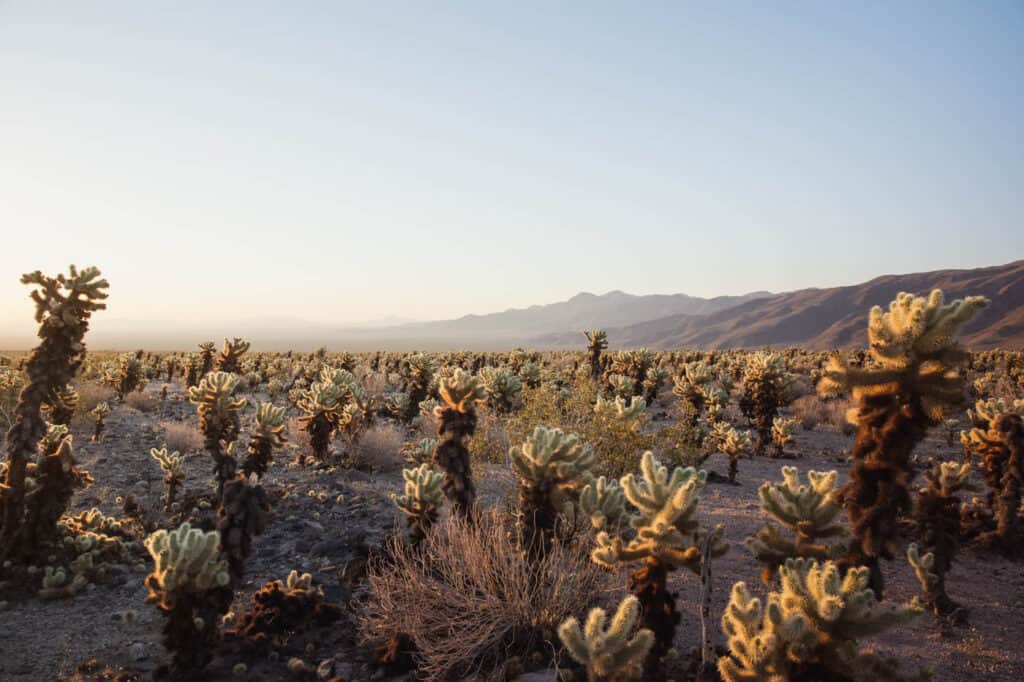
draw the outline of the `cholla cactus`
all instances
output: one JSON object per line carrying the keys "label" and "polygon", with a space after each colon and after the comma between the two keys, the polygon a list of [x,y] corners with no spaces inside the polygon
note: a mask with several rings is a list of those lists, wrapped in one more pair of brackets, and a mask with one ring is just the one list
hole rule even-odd
{"label": "cholla cactus", "polygon": [[647,424],[648,418],[646,411],[647,403],[643,398],[634,396],[627,405],[623,398],[617,396],[612,402],[598,396],[594,408],[594,412],[597,419],[609,423],[615,423],[630,431],[639,431]]}
{"label": "cholla cactus", "polygon": [[648,369],[643,382],[643,394],[648,404],[652,404],[657,398],[663,386],[671,377],[671,373],[663,367],[652,367]]}
{"label": "cholla cactus", "polygon": [[510,448],[509,454],[513,470],[520,477],[519,496],[519,522],[522,544],[530,557],[540,557],[547,551],[555,534],[559,516],[572,507],[575,494],[592,479],[590,471],[596,458],[592,448],[582,442],[576,434],[566,434],[558,428],[537,427],[523,444]]}
{"label": "cholla cactus", "polygon": [[983,544],[998,548],[1008,554],[1019,553],[1024,539],[1024,525],[1020,518],[1021,501],[1024,490],[1024,400],[1016,400],[1011,405],[1001,400],[978,401],[974,412],[968,411],[969,418],[974,426],[970,431],[961,433],[961,439],[966,450],[976,455],[981,460],[983,476],[989,489],[986,500],[996,525],[980,535],[979,539]]}
{"label": "cholla cactus", "polygon": [[518,368],[518,375],[524,385],[530,388],[536,388],[540,385],[542,378],[542,374],[541,367],[532,361],[526,361]]}
{"label": "cholla cactus", "polygon": [[174,531],[159,530],[145,539],[144,543],[156,565],[144,582],[148,589],[147,602],[155,605],[165,616],[164,647],[174,655],[169,674],[174,679],[204,679],[202,671],[212,657],[212,649],[217,637],[217,624],[221,615],[229,609],[233,597],[227,562],[220,557],[220,536],[216,531],[204,532],[185,523]]}
{"label": "cholla cactus", "polygon": [[754,453],[762,456],[772,438],[772,428],[774,420],[778,415],[779,409],[791,403],[795,397],[793,390],[794,376],[789,372],[784,356],[767,352],[758,352],[749,357],[744,368],[743,381],[743,394],[739,402],[741,412],[750,419],[758,437]]}
{"label": "cholla cactus", "polygon": [[592,378],[595,382],[599,381],[602,371],[601,352],[608,348],[607,336],[606,332],[602,330],[583,331],[588,341],[588,352]]}
{"label": "cholla cactus", "polygon": [[707,402],[709,388],[714,377],[714,373],[709,365],[701,361],[684,364],[682,373],[673,378],[673,394],[680,398],[686,409],[691,425],[696,425],[699,420]]}
{"label": "cholla cactus", "polygon": [[522,382],[518,376],[504,368],[485,367],[479,373],[480,383],[485,393],[488,405],[496,413],[500,415],[508,414],[522,405]]}
{"label": "cholla cactus", "polygon": [[738,461],[745,454],[751,452],[752,442],[748,432],[740,432],[727,422],[716,421],[711,434],[711,439],[717,449],[729,458],[728,479],[730,483],[735,482],[738,470]]}
{"label": "cholla cactus", "polygon": [[396,504],[406,516],[412,543],[417,546],[426,536],[430,529],[437,520],[444,498],[442,487],[444,475],[433,471],[428,463],[422,463],[417,468],[403,469],[403,478],[405,482],[404,495],[393,497]]}
{"label": "cholla cactus", "polygon": [[401,452],[406,462],[414,468],[431,461],[432,454],[437,445],[439,440],[435,438],[423,438],[418,441],[406,443],[402,448]]}
{"label": "cholla cactus", "polygon": [[819,563],[811,559],[791,558],[779,569],[782,590],[768,594],[766,609],[759,600],[751,597],[744,583],[735,583],[721,625],[728,638],[729,654],[718,659],[719,672],[725,682],[758,682],[766,680],[900,680],[896,661],[858,650],[857,640],[883,632],[917,617],[922,611],[917,605],[879,605],[869,586],[868,568],[851,568],[843,578],[834,562]]}
{"label": "cholla cactus", "polygon": [[[676,468],[670,473],[648,450],[642,457],[640,479],[629,473],[620,480],[624,495],[638,511],[629,518],[630,525],[636,530],[636,535],[627,542],[620,536],[613,537],[603,531],[597,535],[597,547],[592,554],[593,561],[610,569],[621,563],[643,562],[642,566],[630,575],[631,589],[643,606],[643,625],[654,633],[656,641],[646,665],[645,676],[656,677],[659,673],[661,659],[672,649],[676,626],[680,619],[674,598],[667,588],[667,573],[683,566],[697,573],[703,558],[701,548],[709,533],[697,522],[696,513],[699,494],[706,480],[705,472],[689,468]],[[712,556],[721,556],[729,548],[723,539],[724,528],[719,526],[710,532],[709,544]]]}
{"label": "cholla cactus", "polygon": [[254,473],[261,478],[269,467],[272,458],[273,448],[283,446],[287,441],[284,434],[285,426],[285,407],[277,407],[268,402],[261,402],[257,409],[254,432],[248,444],[247,455],[242,465],[242,472],[247,477]]}
{"label": "cholla cactus", "polygon": [[151,455],[159,464],[164,473],[165,493],[163,498],[165,510],[169,511],[174,503],[178,490],[186,478],[185,457],[176,451],[168,453],[167,447],[159,449],[153,447],[150,451]]}
{"label": "cholla cactus", "polygon": [[229,445],[233,443],[239,433],[240,425],[239,411],[246,405],[246,399],[233,396],[239,379],[234,375],[224,372],[214,372],[205,376],[196,387],[188,388],[189,401],[196,405],[200,418],[200,427],[204,435],[205,448],[214,460],[214,471],[217,482],[217,499],[221,497],[224,485],[235,477],[237,466],[236,459],[229,450]]}
{"label": "cholla cactus", "polygon": [[765,482],[758,490],[762,509],[775,521],[795,535],[792,540],[783,536],[778,527],[770,523],[766,524],[752,537],[748,537],[745,544],[764,566],[761,578],[768,584],[778,569],[787,559],[795,557],[823,560],[835,557],[841,550],[840,546],[827,544],[824,540],[841,540],[848,534],[839,519],[842,508],[837,502],[836,493],[837,472],[808,472],[808,484],[800,483],[798,470],[794,467],[782,467],[782,483]]}
{"label": "cholla cactus", "polygon": [[217,359],[217,371],[237,374],[241,372],[240,357],[248,351],[250,347],[250,343],[240,338],[236,337],[231,340],[225,339],[222,349]]}
{"label": "cholla cactus", "polygon": [[405,392],[389,392],[384,395],[384,406],[391,414],[398,418],[403,418],[409,410],[410,406],[409,397]]}
{"label": "cholla cactus", "polygon": [[776,417],[772,423],[772,441],[775,446],[772,457],[777,458],[782,458],[787,456],[784,450],[785,445],[793,440],[798,422],[796,419],[781,417]]}
{"label": "cholla cactus", "polygon": [[910,508],[909,482],[912,475],[911,453],[924,437],[928,427],[942,418],[943,409],[962,400],[963,380],[957,368],[969,357],[958,345],[955,337],[961,327],[989,303],[983,297],[971,297],[944,305],[941,291],[936,290],[926,299],[902,293],[890,304],[888,313],[876,306],[870,312],[868,327],[872,365],[856,367],[837,356],[831,356],[817,388],[823,395],[835,395],[849,390],[859,405],[853,412],[858,430],[852,453],[854,461],[849,482],[843,493],[854,536],[847,561],[870,567],[871,587],[880,598],[884,587],[879,560],[894,557],[896,519]]}
{"label": "cholla cactus", "polygon": [[94,431],[91,439],[94,443],[101,438],[105,425],[105,419],[110,413],[109,405],[105,402],[99,402],[89,413],[94,422]]}
{"label": "cholla cactus", "polygon": [[[71,265],[68,275],[61,274],[52,279],[37,271],[22,276],[21,283],[38,285],[31,295],[36,305],[35,320],[41,325],[38,334],[41,341],[25,362],[25,383],[14,411],[14,420],[6,439],[8,459],[0,486],[0,560],[17,555],[27,558],[56,533],[56,522],[62,510],[53,515],[64,496],[52,497],[40,493],[26,498],[26,479],[29,462],[38,456],[38,443],[47,430],[41,409],[55,392],[67,386],[84,360],[85,348],[83,341],[92,313],[105,308],[107,281],[99,278],[100,270],[90,267],[79,271]],[[69,443],[64,453],[55,460],[48,458],[39,462],[39,471],[49,477],[48,488],[52,490],[73,488],[81,478],[81,473],[74,469]],[[52,516],[53,526],[45,525]]]}
{"label": "cholla cactus", "polygon": [[55,424],[69,424],[76,408],[79,402],[79,394],[70,383],[69,384],[64,387],[53,392],[48,402],[43,405],[43,409],[48,415],[48,422]]}
{"label": "cholla cactus", "polygon": [[125,353],[120,358],[116,368],[111,367],[104,373],[104,381],[114,390],[118,400],[122,402],[125,396],[143,386],[143,365],[136,353]]}
{"label": "cholla cactus", "polygon": [[408,423],[415,417],[420,403],[427,398],[436,368],[436,363],[432,357],[423,353],[418,353],[407,357],[403,360],[402,373],[405,380],[405,390],[409,397],[403,420]]}
{"label": "cholla cactus", "polygon": [[215,344],[211,341],[198,344],[200,351],[201,366],[199,372],[199,378],[205,377],[214,367]]}
{"label": "cholla cactus", "polygon": [[[960,502],[956,493],[977,489],[969,482],[970,465],[951,462],[942,462],[925,473],[927,485],[921,488],[915,513],[919,536],[931,559],[928,568],[934,578],[922,583],[924,590],[924,605],[938,617],[949,622],[962,622],[966,617],[966,611],[952,600],[946,594],[945,579],[959,546],[960,532]],[[911,557],[911,562],[917,569],[917,562]],[[918,575],[920,579],[923,574],[919,571]]]}
{"label": "cholla cactus", "polygon": [[633,596],[627,596],[620,603],[610,625],[606,626],[607,613],[601,608],[591,609],[582,630],[577,619],[572,617],[565,620],[558,628],[559,638],[573,659],[587,668],[588,682],[623,682],[640,679],[644,661],[654,642],[653,633],[645,628],[636,629],[640,608],[639,601]]}
{"label": "cholla cactus", "polygon": [[[316,382],[309,389],[301,391],[297,406],[305,413],[300,419],[310,437],[310,444],[315,458],[323,463],[330,458],[330,442],[335,430],[344,424],[350,417],[344,410],[344,390],[332,382]],[[300,462],[305,460],[300,454]]]}
{"label": "cholla cactus", "polygon": [[263,532],[269,520],[269,499],[254,474],[247,478],[239,476],[226,484],[221,505],[218,509],[217,522],[217,530],[220,534],[223,552],[227,560],[232,588],[238,588],[242,583],[245,561],[251,553],[253,538]]}
{"label": "cholla cactus", "polygon": [[475,499],[475,487],[473,482],[469,452],[464,441],[475,432],[476,422],[475,404],[483,400],[485,393],[477,378],[462,369],[457,369],[450,378],[442,379],[438,390],[444,404],[435,408],[435,415],[438,419],[438,433],[440,440],[433,453],[433,462],[445,472],[444,492],[451,503],[454,512],[469,518]]}
{"label": "cholla cactus", "polygon": [[620,374],[609,374],[607,381],[612,396],[618,399],[628,400],[634,396],[634,381],[631,377]]}
{"label": "cholla cactus", "polygon": [[621,375],[629,377],[632,382],[629,394],[622,397],[630,397],[642,394],[644,381],[650,368],[654,366],[655,357],[653,353],[645,348],[633,350],[621,351],[615,354],[612,361],[609,373]]}
{"label": "cholla cactus", "polygon": [[581,512],[591,519],[592,526],[599,531],[609,529],[615,530],[627,514],[625,505],[626,498],[618,481],[601,476],[584,487],[579,496],[579,504]]}

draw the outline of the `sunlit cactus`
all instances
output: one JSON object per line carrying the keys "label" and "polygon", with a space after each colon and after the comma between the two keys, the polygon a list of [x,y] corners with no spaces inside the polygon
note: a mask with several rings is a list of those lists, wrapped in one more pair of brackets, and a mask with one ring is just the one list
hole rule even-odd
{"label": "sunlit cactus", "polygon": [[510,413],[519,407],[522,402],[522,382],[519,377],[506,368],[485,367],[479,373],[479,381],[485,393],[488,406],[496,413],[502,415]]}
{"label": "sunlit cactus", "polygon": [[673,394],[682,401],[691,424],[696,424],[703,412],[707,402],[708,390],[715,376],[711,367],[704,362],[699,361],[687,363],[683,367],[683,371],[673,378]]}
{"label": "sunlit cactus", "polygon": [[588,682],[625,682],[641,678],[644,662],[654,643],[653,633],[649,630],[636,627],[640,613],[640,604],[636,597],[629,595],[621,601],[611,623],[606,626],[607,614],[602,608],[592,608],[582,629],[577,618],[568,618],[558,628],[559,638],[573,659],[586,668]]}
{"label": "sunlit cactus", "polygon": [[[926,485],[920,489],[915,514],[919,537],[925,551],[933,557],[928,570],[934,578],[922,583],[924,594],[923,602],[937,617],[950,622],[964,621],[966,617],[966,610],[951,599],[946,592],[946,575],[950,569],[960,543],[960,501],[957,496],[958,492],[977,490],[969,479],[971,465],[952,462],[943,462],[925,472]],[[919,572],[919,578],[924,576]]]}
{"label": "sunlit cactus", "polygon": [[486,394],[477,377],[461,369],[456,369],[450,378],[441,379],[438,391],[443,403],[435,409],[435,415],[438,419],[438,435],[441,439],[434,451],[433,462],[445,472],[444,491],[456,514],[469,518],[476,498],[469,453],[464,440],[474,433],[476,426],[475,404],[484,400]]}
{"label": "sunlit cactus", "polygon": [[126,395],[142,388],[144,379],[143,365],[136,353],[124,353],[119,359],[117,367],[108,369],[104,376],[104,381],[114,390],[118,400],[123,401]]}
{"label": "sunlit cactus", "polygon": [[605,331],[601,330],[592,330],[583,332],[588,341],[588,345],[587,349],[589,358],[591,377],[595,382],[599,380],[603,370],[602,366],[601,355],[604,350],[608,347],[607,335]]}
{"label": "sunlit cactus", "polygon": [[414,468],[431,461],[433,452],[437,445],[439,440],[435,438],[422,438],[417,441],[409,442],[404,445],[401,452],[406,463]]}
{"label": "sunlit cactus", "polygon": [[765,482],[758,490],[763,511],[774,521],[792,534],[792,539],[785,536],[778,526],[768,522],[753,536],[747,538],[746,545],[763,565],[762,579],[767,583],[771,581],[777,570],[787,559],[795,557],[823,560],[834,558],[844,550],[837,542],[846,538],[847,532],[840,519],[842,509],[836,498],[837,472],[808,472],[808,483],[800,483],[798,470],[794,467],[782,467],[782,483]]}
{"label": "sunlit cactus", "polygon": [[524,443],[510,448],[509,455],[513,470],[519,478],[519,526],[522,544],[530,557],[538,557],[546,553],[556,533],[559,517],[571,508],[580,489],[592,480],[590,471],[595,461],[595,454],[592,448],[582,442],[576,434],[567,434],[557,428],[537,427]]}
{"label": "sunlit cactus", "polygon": [[772,440],[772,426],[781,408],[791,403],[795,397],[794,388],[795,377],[790,373],[785,359],[782,355],[766,352],[757,352],[747,358],[743,374],[743,394],[739,403],[741,411],[751,422],[757,434],[755,454],[763,455],[768,445]]}
{"label": "sunlit cactus", "polygon": [[234,478],[237,470],[237,461],[229,449],[229,445],[233,443],[238,435],[240,427],[240,411],[246,404],[246,399],[233,396],[239,380],[234,374],[223,372],[213,372],[203,377],[198,386],[188,389],[189,401],[196,405],[200,420],[200,428],[204,435],[204,446],[214,461],[214,472],[217,482],[217,498],[220,499],[225,484]]}
{"label": "sunlit cactus", "polygon": [[[37,446],[47,430],[41,409],[56,392],[64,389],[71,381],[84,360],[85,352],[84,338],[92,313],[105,308],[108,284],[94,266],[80,270],[70,265],[68,275],[46,276],[38,271],[21,276],[21,283],[38,286],[30,295],[36,306],[35,319],[39,326],[40,343],[30,354],[24,366],[26,381],[14,410],[14,419],[6,439],[8,457],[0,487],[0,560],[18,555],[24,558],[38,551],[56,532],[56,522],[63,510],[57,511],[55,506],[70,499],[70,493],[48,498],[46,494],[26,495],[26,474],[29,463],[38,456]],[[67,449],[38,461],[39,475],[50,477],[43,490],[70,491],[81,479],[82,474],[75,469],[69,442]],[[52,516],[54,526],[45,525]]]}
{"label": "sunlit cactus", "polygon": [[100,402],[88,413],[93,420],[94,424],[93,434],[91,440],[95,442],[100,439],[104,430],[106,417],[110,414],[111,410],[106,402]]}
{"label": "sunlit cactus", "polygon": [[403,361],[402,372],[405,382],[405,390],[409,398],[403,420],[408,423],[416,416],[420,402],[427,399],[436,369],[436,362],[431,356],[423,353],[417,353],[407,357]]}
{"label": "sunlit cactus", "polygon": [[247,477],[254,473],[261,478],[267,471],[271,462],[274,448],[279,448],[287,442],[285,435],[285,407],[277,407],[268,402],[262,402],[258,405],[255,420],[254,431],[247,448],[247,454],[242,464],[242,472]]}
{"label": "sunlit cactus", "polygon": [[751,452],[752,442],[748,432],[741,432],[725,421],[715,421],[710,437],[716,448],[729,458],[728,481],[735,482],[738,471],[738,463],[741,457]]}
{"label": "sunlit cactus", "polygon": [[344,410],[344,391],[337,384],[330,382],[316,382],[308,389],[301,392],[296,406],[305,413],[299,419],[309,436],[314,458],[321,462],[327,462],[330,456],[330,443],[335,430],[344,424],[350,417]]}
{"label": "sunlit cactus", "polygon": [[621,425],[628,430],[639,431],[647,424],[648,418],[646,411],[647,404],[643,398],[634,396],[628,404],[622,397],[616,397],[612,402],[599,396],[594,406],[594,413],[596,418],[607,423],[615,423]]}
{"label": "sunlit cactus", "polygon": [[164,474],[165,494],[163,498],[164,509],[170,511],[176,499],[178,490],[184,482],[186,476],[185,457],[176,451],[169,453],[166,447],[160,449],[152,448],[149,453],[159,464]]}
{"label": "sunlit cactus", "polygon": [[199,344],[201,365],[199,371],[199,378],[205,377],[210,372],[214,369],[215,349],[215,344],[212,342],[204,342]]}
{"label": "sunlit cactus", "polygon": [[960,436],[966,449],[980,459],[982,473],[989,490],[986,499],[994,526],[984,530],[978,538],[981,543],[998,549],[1008,554],[1019,554],[1024,544],[1024,523],[1021,519],[1021,503],[1024,490],[1024,400],[1016,400],[1011,403],[1000,400],[978,401],[973,412],[967,411],[974,427]]}
{"label": "sunlit cactus", "polygon": [[629,515],[629,524],[637,533],[629,539],[602,531],[596,536],[597,547],[592,554],[593,561],[611,569],[623,563],[643,562],[630,576],[631,591],[639,598],[643,608],[643,625],[654,633],[655,643],[645,665],[645,674],[652,679],[660,675],[661,662],[671,649],[680,615],[676,609],[674,596],[667,590],[668,573],[684,566],[697,573],[703,557],[701,548],[707,541],[712,556],[721,556],[729,548],[723,538],[724,528],[720,526],[709,532],[696,519],[697,502],[706,479],[705,472],[689,468],[675,468],[670,474],[668,468],[658,463],[651,452],[645,452],[641,461],[641,477],[628,474],[620,480],[624,495],[637,511]]}
{"label": "sunlit cactus", "polygon": [[879,559],[892,559],[896,552],[896,519],[910,509],[911,454],[930,426],[940,422],[946,408],[963,400],[963,379],[958,369],[970,355],[960,348],[955,338],[961,327],[989,303],[983,297],[970,297],[944,304],[942,292],[935,289],[927,299],[902,293],[890,304],[888,312],[877,306],[870,311],[868,326],[871,362],[859,367],[833,354],[824,368],[817,390],[825,396],[850,392],[858,405],[851,413],[858,426],[849,481],[843,493],[853,536],[847,561],[852,564],[869,566],[872,588],[880,598],[884,588]]}
{"label": "sunlit cactus", "polygon": [[219,619],[229,608],[233,597],[227,561],[221,558],[220,534],[215,531],[206,532],[185,523],[173,531],[159,530],[145,539],[144,543],[154,562],[154,568],[144,582],[148,589],[147,602],[155,605],[165,617],[163,640],[165,648],[174,655],[168,674],[173,679],[206,679],[203,670],[212,658]]}
{"label": "sunlit cactus", "polygon": [[900,675],[897,661],[858,649],[858,640],[890,630],[919,616],[922,610],[916,605],[881,605],[868,587],[869,571],[864,567],[853,568],[843,576],[835,563],[798,558],[788,560],[779,569],[781,589],[768,594],[766,607],[762,607],[761,600],[751,597],[744,583],[735,583],[722,620],[722,628],[728,638],[729,654],[718,659],[719,672],[724,682],[760,682],[770,680],[832,680],[836,681],[928,679],[924,674],[911,679]]}
{"label": "sunlit cactus", "polygon": [[403,469],[403,478],[405,482],[404,494],[394,498],[396,504],[405,515],[407,524],[410,530],[410,538],[413,545],[418,545],[426,536],[430,529],[437,520],[444,500],[444,493],[442,486],[444,479],[444,474],[433,471],[428,463],[422,463],[417,468]]}
{"label": "sunlit cactus", "polygon": [[627,516],[626,503],[626,498],[618,481],[601,476],[586,485],[582,490],[579,497],[579,506],[582,513],[590,518],[593,528],[599,531],[604,530],[615,530]]}
{"label": "sunlit cactus", "polygon": [[787,456],[784,449],[786,445],[794,439],[798,423],[796,419],[783,417],[777,417],[773,420],[771,433],[772,437],[772,441],[775,447],[772,456],[775,458],[782,458]]}
{"label": "sunlit cactus", "polygon": [[630,376],[619,374],[610,374],[607,379],[608,386],[611,394],[614,398],[629,400],[634,397],[634,381]]}

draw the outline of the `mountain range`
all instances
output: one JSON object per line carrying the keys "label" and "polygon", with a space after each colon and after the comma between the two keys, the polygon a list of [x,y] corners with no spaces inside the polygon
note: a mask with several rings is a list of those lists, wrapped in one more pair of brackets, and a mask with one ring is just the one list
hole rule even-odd
{"label": "mountain range", "polygon": [[[580,348],[586,343],[582,330],[606,329],[611,348],[644,347],[655,349],[687,348],[710,349],[798,346],[815,349],[866,346],[866,319],[871,306],[888,304],[901,290],[921,295],[940,287],[949,299],[971,295],[985,295],[993,303],[965,328],[963,339],[970,348],[1024,348],[1024,259],[1001,266],[882,276],[860,284],[828,288],[812,288],[780,293],[759,291],[739,296],[704,298],[682,295],[633,295],[616,290],[600,295],[584,292],[562,302],[440,321],[418,322],[386,318],[360,324],[334,325],[287,318],[220,321],[215,325],[158,321],[108,320],[96,325],[87,338],[91,349],[191,350],[197,342],[232,336],[246,337],[257,350],[310,350],[324,345],[331,350],[506,350],[517,346],[537,349]],[[0,348],[27,348],[31,340],[0,337]]]}

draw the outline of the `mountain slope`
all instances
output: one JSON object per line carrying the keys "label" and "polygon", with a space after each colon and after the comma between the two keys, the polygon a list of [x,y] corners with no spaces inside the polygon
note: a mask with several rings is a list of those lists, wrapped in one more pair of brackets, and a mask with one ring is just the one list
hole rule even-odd
{"label": "mountain slope", "polygon": [[[945,270],[914,274],[882,276],[859,285],[822,289],[804,289],[746,302],[709,315],[675,315],[647,322],[607,329],[612,347],[691,348],[717,349],[791,345],[819,349],[866,346],[866,323],[868,312],[873,305],[885,305],[902,291],[926,295],[932,288],[941,288],[949,299],[972,295],[985,295],[993,304],[966,327],[962,338],[968,347],[979,349],[997,347],[1024,348],[1024,264],[1023,260],[1000,266],[967,270]],[[537,346],[576,346],[580,343],[569,335],[547,335],[533,340]]]}

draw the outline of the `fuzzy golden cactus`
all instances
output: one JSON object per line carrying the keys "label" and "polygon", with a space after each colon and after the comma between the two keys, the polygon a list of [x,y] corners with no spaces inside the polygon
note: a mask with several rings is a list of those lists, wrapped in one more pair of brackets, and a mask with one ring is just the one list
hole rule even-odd
{"label": "fuzzy golden cactus", "polygon": [[747,538],[746,545],[764,566],[762,578],[766,583],[770,582],[777,570],[788,558],[799,557],[823,560],[834,558],[843,548],[823,541],[844,539],[847,533],[839,518],[843,510],[836,498],[837,472],[808,472],[808,483],[800,483],[799,472],[795,467],[782,467],[782,483],[765,482],[758,490],[762,508],[776,523],[793,534],[793,539],[786,538],[776,525],[767,522],[754,536]]}
{"label": "fuzzy golden cactus", "polygon": [[283,446],[287,441],[284,434],[285,428],[285,407],[277,407],[268,402],[261,402],[257,408],[254,431],[247,448],[247,454],[242,466],[242,472],[247,477],[254,473],[260,478],[266,473],[271,461],[274,448]]}
{"label": "fuzzy golden cactus", "polygon": [[716,421],[710,434],[710,438],[715,447],[729,458],[728,481],[734,484],[738,471],[738,462],[743,455],[751,452],[752,446],[752,441],[748,432],[741,432],[725,421]]}
{"label": "fuzzy golden cactus", "polygon": [[608,346],[607,335],[605,331],[601,330],[591,330],[583,332],[588,341],[588,345],[587,349],[589,358],[591,377],[595,382],[599,380],[602,372],[602,363],[601,354]]}
{"label": "fuzzy golden cactus", "polygon": [[314,382],[309,389],[300,392],[297,407],[305,413],[299,418],[309,436],[311,448],[314,456],[318,461],[325,462],[330,458],[330,442],[335,431],[346,423],[351,416],[344,411],[344,389],[334,382]]}
{"label": "fuzzy golden cactus", "polygon": [[589,682],[625,682],[641,678],[644,661],[654,642],[653,633],[649,630],[636,627],[640,613],[640,605],[636,597],[629,595],[621,601],[611,622],[606,628],[607,613],[601,608],[591,609],[582,629],[577,618],[569,617],[558,628],[559,638],[574,660],[586,667]]}
{"label": "fuzzy golden cactus", "polygon": [[241,373],[241,366],[240,362],[241,356],[247,352],[250,347],[250,343],[240,338],[236,337],[231,340],[225,339],[222,349],[217,359],[216,371],[237,374]]}
{"label": "fuzzy golden cactus", "polygon": [[[24,366],[26,382],[14,410],[14,419],[6,439],[8,458],[0,485],[0,560],[17,555],[28,556],[40,549],[43,543],[56,533],[56,527],[46,527],[44,519],[53,518],[54,525],[60,514],[53,515],[54,507],[65,494],[49,498],[45,495],[26,496],[26,469],[38,453],[37,446],[47,430],[41,410],[56,392],[62,390],[69,384],[84,360],[85,352],[84,338],[92,313],[105,308],[107,281],[100,278],[99,269],[91,267],[80,270],[70,265],[69,275],[46,276],[38,271],[21,276],[21,283],[38,286],[30,295],[36,306],[35,319],[39,326],[40,343],[30,354]],[[70,444],[61,459],[39,461],[40,472],[48,472],[50,489],[64,491],[74,487],[80,478],[70,454]],[[26,516],[36,520],[26,523]]]}
{"label": "fuzzy golden cactus", "polygon": [[92,441],[97,442],[101,437],[105,427],[105,420],[111,411],[107,402],[100,402],[88,413],[94,422],[94,429],[92,437]]}
{"label": "fuzzy golden cactus", "polygon": [[910,509],[909,483],[913,473],[910,455],[931,426],[940,422],[946,408],[963,400],[963,379],[958,368],[970,357],[955,340],[960,328],[989,303],[983,297],[971,297],[946,304],[941,291],[935,289],[927,299],[900,293],[886,311],[876,306],[869,315],[870,361],[861,367],[833,354],[824,368],[818,386],[819,393],[828,396],[849,392],[858,403],[851,415],[858,427],[849,482],[843,493],[853,536],[846,563],[869,566],[872,588],[881,598],[884,583],[879,560],[893,558],[896,551],[896,519]]}
{"label": "fuzzy golden cactus", "polygon": [[434,409],[438,422],[438,435],[440,439],[434,451],[433,462],[446,473],[443,488],[455,513],[469,518],[475,499],[475,487],[472,477],[470,455],[464,440],[474,433],[477,419],[474,406],[485,398],[486,394],[477,377],[461,369],[456,369],[450,377],[441,380],[438,391],[443,403]]}
{"label": "fuzzy golden cactus", "polygon": [[213,372],[203,377],[198,386],[188,389],[189,401],[196,405],[200,420],[200,428],[204,435],[204,445],[214,462],[214,472],[217,483],[217,498],[220,499],[225,484],[234,478],[237,470],[237,462],[229,447],[237,438],[240,427],[240,411],[246,404],[245,398],[236,398],[234,394],[239,380],[234,374],[223,372]]}
{"label": "fuzzy golden cactus", "polygon": [[417,468],[403,469],[404,494],[394,497],[395,503],[405,515],[412,543],[417,546],[426,536],[430,529],[437,520],[444,500],[444,493],[442,489],[444,474],[433,471],[428,463],[422,463]]}
{"label": "fuzzy golden cactus", "polygon": [[[722,628],[728,637],[729,655],[719,658],[718,670],[724,682],[761,682],[767,680],[834,680],[838,682],[911,679],[900,676],[897,661],[857,649],[858,640],[889,630],[917,617],[922,611],[917,605],[881,605],[868,587],[869,571],[864,567],[853,568],[843,576],[834,562],[819,563],[810,559],[788,559],[779,569],[781,589],[768,595],[766,607],[750,595],[744,583],[735,583],[722,622]],[[928,679],[922,675],[913,679]]]}
{"label": "fuzzy golden cactus", "polygon": [[611,568],[623,563],[641,562],[642,566],[630,575],[631,590],[640,600],[643,607],[643,625],[655,634],[655,642],[645,667],[645,675],[652,678],[660,675],[661,661],[671,649],[680,615],[676,609],[674,596],[667,589],[668,573],[683,566],[697,573],[703,558],[701,548],[706,541],[712,556],[721,556],[729,548],[723,538],[724,528],[719,526],[709,532],[698,522],[696,514],[700,491],[705,484],[706,473],[692,468],[675,468],[670,474],[668,468],[658,463],[651,452],[645,452],[641,460],[641,477],[628,474],[619,481],[624,495],[637,512],[629,514],[629,524],[635,531],[635,536],[627,539],[620,534],[613,536],[604,530],[598,533],[592,557],[596,563]]}
{"label": "fuzzy golden cactus", "polygon": [[153,447],[150,451],[151,456],[158,462],[164,474],[165,492],[163,499],[165,510],[170,511],[176,499],[177,493],[186,478],[185,457],[176,451],[170,452],[165,447],[158,449]]}
{"label": "fuzzy golden cactus", "polygon": [[768,445],[772,440],[772,427],[780,409],[794,401],[795,395],[793,388],[795,379],[790,372],[786,358],[779,354],[767,352],[758,352],[751,355],[747,360],[743,370],[743,393],[739,402],[740,411],[749,418],[757,435],[755,454],[763,455]]}
{"label": "fuzzy golden cactus", "polygon": [[580,489],[591,481],[591,468],[595,461],[595,454],[592,448],[582,442],[576,434],[567,434],[558,428],[536,427],[525,442],[510,449],[509,455],[513,470],[520,479],[519,494],[519,525],[521,541],[529,556],[538,557],[547,551],[555,534],[559,518],[573,505]]}

